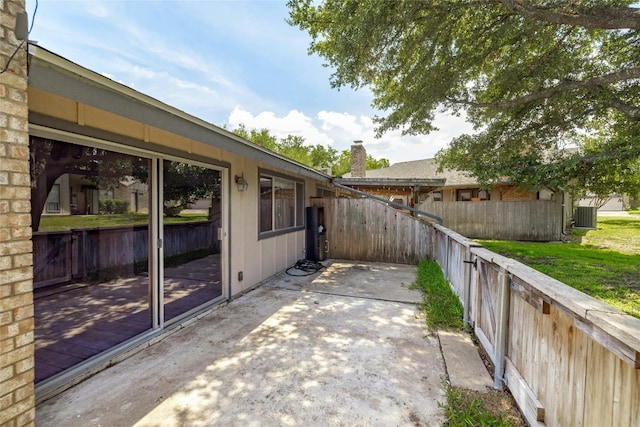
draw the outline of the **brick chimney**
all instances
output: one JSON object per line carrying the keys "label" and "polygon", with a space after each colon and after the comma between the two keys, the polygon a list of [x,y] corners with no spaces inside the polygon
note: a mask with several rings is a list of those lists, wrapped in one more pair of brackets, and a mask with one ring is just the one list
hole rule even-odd
{"label": "brick chimney", "polygon": [[351,177],[365,177],[366,173],[366,160],[367,156],[365,148],[363,145],[361,140],[356,140],[351,146]]}

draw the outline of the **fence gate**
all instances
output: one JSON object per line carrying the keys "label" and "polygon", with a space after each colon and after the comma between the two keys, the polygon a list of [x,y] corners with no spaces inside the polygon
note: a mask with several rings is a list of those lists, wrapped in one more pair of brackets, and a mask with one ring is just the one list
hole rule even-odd
{"label": "fence gate", "polygon": [[475,295],[476,299],[475,308],[475,332],[479,340],[481,341],[491,360],[495,363],[496,326],[498,317],[496,304],[498,300],[498,281],[499,269],[495,264],[489,263],[481,258],[477,258],[476,265],[477,266]]}

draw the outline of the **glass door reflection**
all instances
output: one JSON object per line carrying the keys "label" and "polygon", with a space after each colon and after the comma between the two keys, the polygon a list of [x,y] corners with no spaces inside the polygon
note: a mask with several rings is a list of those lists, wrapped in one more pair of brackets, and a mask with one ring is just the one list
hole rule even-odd
{"label": "glass door reflection", "polygon": [[221,171],[184,162],[165,160],[163,166],[163,299],[164,322],[169,322],[223,295],[222,284],[221,253],[221,243],[219,239],[219,230],[222,224],[221,207],[222,198],[221,189]]}

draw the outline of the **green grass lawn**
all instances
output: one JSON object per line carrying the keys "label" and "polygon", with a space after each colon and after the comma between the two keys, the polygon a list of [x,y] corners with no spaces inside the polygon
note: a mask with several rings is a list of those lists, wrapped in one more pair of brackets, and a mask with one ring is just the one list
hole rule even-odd
{"label": "green grass lawn", "polygon": [[515,259],[562,282],[611,305],[635,317],[640,318],[640,217],[618,217],[600,216],[598,220],[598,230],[574,230],[569,242],[557,243],[553,242],[545,243],[502,241],[481,241],[483,246],[495,252]]}
{"label": "green grass lawn", "polygon": [[430,329],[434,330],[443,329],[463,329],[464,325],[463,320],[463,308],[457,296],[453,291],[444,277],[443,273],[438,264],[434,261],[424,261],[418,264],[417,278],[411,288],[423,290],[423,301],[421,308],[425,314],[426,322]]}
{"label": "green grass lawn", "polygon": [[[39,231],[63,231],[75,229],[122,226],[147,224],[149,220],[147,214],[143,213],[128,213],[126,214],[92,215],[52,216],[42,216],[40,224]],[[181,223],[207,220],[207,214],[193,214],[183,213],[176,217],[164,217],[165,224],[170,223]]]}

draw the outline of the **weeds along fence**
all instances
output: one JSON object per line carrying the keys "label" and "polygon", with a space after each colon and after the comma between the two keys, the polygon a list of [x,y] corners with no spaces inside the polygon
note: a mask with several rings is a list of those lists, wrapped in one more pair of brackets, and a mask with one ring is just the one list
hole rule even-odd
{"label": "weeds along fence", "polygon": [[640,426],[640,321],[516,261],[491,252],[473,241],[442,226],[427,224],[375,201],[362,199],[317,199],[312,203],[324,207],[331,258],[375,261],[413,263],[417,260],[435,259],[463,304],[465,321],[470,325],[494,366],[495,387],[507,386],[531,426]]}

